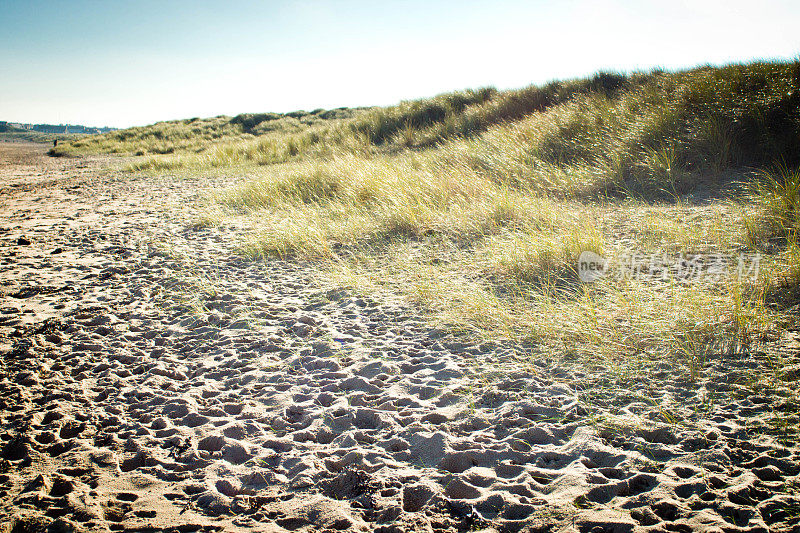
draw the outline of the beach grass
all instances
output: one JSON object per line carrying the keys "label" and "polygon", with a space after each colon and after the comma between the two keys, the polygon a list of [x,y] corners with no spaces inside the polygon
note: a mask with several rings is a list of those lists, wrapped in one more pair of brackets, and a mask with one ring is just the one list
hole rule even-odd
{"label": "beach grass", "polygon": [[[193,225],[199,229],[232,221],[249,229],[238,236],[241,254],[256,259],[276,257],[312,261],[328,283],[412,302],[434,322],[483,337],[511,338],[546,350],[583,358],[671,358],[685,366],[689,374],[711,354],[743,352],[775,335],[785,320],[784,311],[798,302],[798,164],[800,160],[800,62],[794,61],[707,66],[680,72],[609,73],[509,91],[488,88],[450,93],[384,108],[245,115],[164,123],[79,140],[58,148],[59,153],[77,154],[97,151],[146,155],[129,166],[129,172],[236,172],[250,176],[232,188],[214,193]],[[587,283],[580,279],[578,259],[584,251],[606,258],[613,267],[603,278]],[[636,256],[646,263],[631,268]]]}

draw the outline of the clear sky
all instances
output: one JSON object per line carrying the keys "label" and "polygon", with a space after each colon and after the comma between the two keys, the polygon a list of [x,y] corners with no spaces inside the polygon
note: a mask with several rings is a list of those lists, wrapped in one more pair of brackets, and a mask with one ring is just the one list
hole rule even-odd
{"label": "clear sky", "polygon": [[0,0],[0,120],[125,127],[172,119],[256,112],[389,104],[463,88],[490,86],[508,89],[559,78],[583,76],[601,70],[671,69],[708,63],[717,64],[760,58],[796,58],[800,52],[800,1],[698,0],[623,1],[619,0],[510,1],[496,0],[318,1],[306,0],[281,2],[177,0]]}

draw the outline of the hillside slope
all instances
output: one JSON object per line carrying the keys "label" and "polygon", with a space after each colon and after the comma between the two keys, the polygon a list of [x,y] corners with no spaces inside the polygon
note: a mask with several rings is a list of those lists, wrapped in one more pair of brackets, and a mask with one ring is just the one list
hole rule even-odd
{"label": "hillside slope", "polygon": [[523,164],[532,159],[561,168],[589,166],[629,174],[640,173],[639,166],[659,166],[659,160],[668,157],[682,169],[694,172],[719,171],[730,166],[759,165],[783,159],[788,165],[797,161],[800,145],[800,121],[797,110],[800,103],[800,62],[704,67],[677,73],[660,72],[626,75],[602,73],[586,79],[557,82],[510,91],[487,89],[451,93],[383,108],[286,113],[267,113],[166,122],[142,128],[132,128],[71,143],[52,151],[57,155],[100,152],[135,154],[185,154],[181,157],[155,158],[142,165],[160,168],[182,166],[223,166],[240,163],[267,164],[305,156],[373,152],[389,149],[440,146],[450,140],[473,138],[491,130],[486,141],[470,148],[491,149],[491,144],[520,141],[520,137],[527,137]]}

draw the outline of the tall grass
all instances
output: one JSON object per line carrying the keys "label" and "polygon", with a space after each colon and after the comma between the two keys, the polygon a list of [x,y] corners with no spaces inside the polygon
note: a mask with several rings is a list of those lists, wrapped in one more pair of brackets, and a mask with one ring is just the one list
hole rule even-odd
{"label": "tall grass", "polygon": [[[250,225],[252,231],[242,239],[242,252],[255,257],[300,257],[317,261],[332,281],[360,290],[391,291],[426,309],[432,318],[478,334],[524,339],[541,347],[591,357],[674,357],[690,366],[712,353],[747,350],[777,324],[780,312],[771,305],[776,289],[799,279],[797,198],[800,152],[800,61],[695,68],[684,72],[610,73],[505,92],[489,88],[446,94],[384,108],[247,115],[170,123],[111,134],[64,149],[155,153],[132,164],[132,170],[158,172],[172,169],[243,168],[257,177],[215,195],[200,226],[233,217]],[[744,250],[767,252],[761,274],[755,279],[741,279],[730,271],[713,280],[695,283],[674,276],[659,280],[612,276],[587,285],[578,279],[577,259],[584,250],[614,258],[632,251],[641,254],[737,254]],[[752,182],[742,206],[723,199],[734,178],[749,180],[753,170],[771,165],[783,160],[784,170]]]}
{"label": "tall grass", "polygon": [[[800,120],[796,111],[800,102],[800,63],[760,62],[719,68],[703,67],[678,73],[660,72],[627,75],[603,73],[587,79],[558,82],[511,91],[499,91],[489,88],[451,93],[383,108],[304,112],[281,115],[268,113],[169,122],[97,136],[58,148],[59,153],[111,152],[155,155],[137,164],[136,169],[224,167],[233,164],[270,164],[298,159],[349,154],[372,155],[410,148],[437,147],[448,150],[456,163],[509,180],[527,182],[555,190],[571,180],[575,189],[599,192],[650,192],[655,184],[667,193],[682,192],[700,176],[718,174],[728,168],[766,165],[782,157],[789,166],[800,162]],[[179,154],[163,160],[158,154]]]}
{"label": "tall grass", "polygon": [[747,188],[749,200],[757,207],[754,215],[746,219],[746,233],[747,241],[751,247],[781,256],[784,267],[779,278],[775,298],[787,305],[794,305],[800,298],[800,169],[791,169],[783,165],[779,165],[774,169],[760,172],[755,180],[749,183]]}
{"label": "tall grass", "polygon": [[752,200],[761,207],[761,211],[750,227],[750,238],[753,243],[765,240],[778,240],[787,244],[797,244],[800,236],[800,170],[787,168],[779,165],[776,171],[763,171],[758,176],[749,186]]}

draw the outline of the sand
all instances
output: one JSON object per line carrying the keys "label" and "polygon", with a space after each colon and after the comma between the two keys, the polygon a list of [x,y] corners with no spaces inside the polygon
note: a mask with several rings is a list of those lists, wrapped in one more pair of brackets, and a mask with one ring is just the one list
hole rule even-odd
{"label": "sand", "polygon": [[[800,339],[797,329],[783,332],[765,353],[713,358],[694,381],[670,364],[649,361],[635,368],[577,365],[507,342],[476,342],[427,325],[419,311],[396,302],[380,301],[320,284],[312,265],[289,261],[248,261],[236,255],[235,227],[195,228],[189,224],[198,199],[209,189],[231,183],[235,178],[208,179],[132,177],[117,170],[115,159],[51,159],[39,145],[0,143],[0,487],[0,519],[7,531],[370,531],[799,531],[797,413]],[[773,384],[767,390],[752,386],[761,378]]]}

